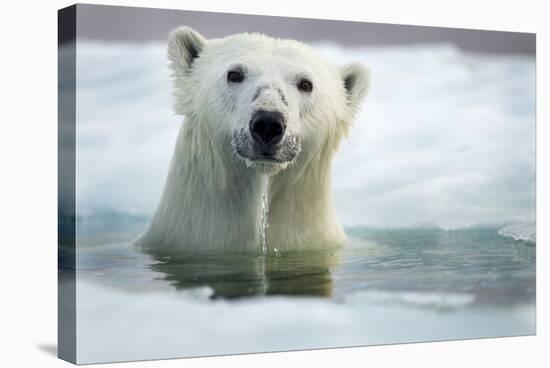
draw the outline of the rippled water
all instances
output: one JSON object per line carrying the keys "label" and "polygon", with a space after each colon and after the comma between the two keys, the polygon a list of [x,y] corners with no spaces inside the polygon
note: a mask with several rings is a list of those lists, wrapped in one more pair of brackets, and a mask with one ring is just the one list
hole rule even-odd
{"label": "rippled water", "polygon": [[434,229],[384,230],[348,228],[349,243],[341,251],[259,255],[217,254],[199,256],[180,253],[144,252],[128,243],[83,247],[77,253],[77,275],[79,355],[82,362],[204,355],[361,345],[531,334],[535,333],[535,244],[498,235],[498,229],[484,229],[449,231]]}
{"label": "rippled water", "polygon": [[378,291],[470,293],[474,303],[499,305],[524,302],[534,300],[535,246],[499,236],[494,230],[466,230],[454,231],[430,230],[395,230],[391,231],[354,229],[349,232],[353,243],[341,251],[280,254],[266,257],[236,254],[197,255],[181,253],[151,252],[145,253],[129,244],[96,247],[78,251],[79,278],[88,280],[104,281],[126,289],[135,283],[135,277],[151,277],[151,286],[171,286],[178,290],[206,286],[212,290],[212,298],[232,298],[277,295],[318,296],[337,299],[358,291]]}

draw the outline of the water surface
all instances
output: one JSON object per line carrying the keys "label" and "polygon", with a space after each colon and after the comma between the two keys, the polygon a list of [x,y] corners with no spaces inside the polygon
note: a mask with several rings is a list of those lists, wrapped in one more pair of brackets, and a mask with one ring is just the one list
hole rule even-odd
{"label": "water surface", "polygon": [[499,235],[497,228],[447,231],[436,229],[382,230],[350,227],[347,231],[349,240],[345,248],[336,252],[270,253],[266,255],[216,254],[195,255],[191,254],[143,251],[128,243],[82,247],[77,251],[78,354],[82,362],[243,353],[301,349],[535,334],[535,244]]}

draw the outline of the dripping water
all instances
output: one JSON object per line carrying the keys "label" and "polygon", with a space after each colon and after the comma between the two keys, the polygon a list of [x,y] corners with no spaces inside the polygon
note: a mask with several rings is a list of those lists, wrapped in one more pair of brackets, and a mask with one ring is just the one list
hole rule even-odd
{"label": "dripping water", "polygon": [[266,257],[267,254],[267,242],[266,235],[268,224],[269,205],[268,200],[267,185],[263,191],[261,203],[261,217],[260,224],[261,246],[261,254]]}
{"label": "dripping water", "polygon": [[261,200],[260,225],[260,266],[261,270],[260,271],[262,275],[263,293],[265,295],[269,288],[269,282],[266,269],[267,255],[268,250],[266,234],[268,225],[269,204],[268,197],[268,191],[267,180],[263,186],[263,190]]}

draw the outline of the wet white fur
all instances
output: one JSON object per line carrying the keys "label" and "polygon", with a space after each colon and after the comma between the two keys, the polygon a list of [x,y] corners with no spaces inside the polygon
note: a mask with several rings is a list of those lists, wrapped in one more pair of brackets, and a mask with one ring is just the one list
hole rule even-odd
{"label": "wet white fur", "polygon": [[[173,74],[176,113],[186,116],[178,136],[163,194],[149,229],[139,240],[140,244],[153,247],[165,247],[193,251],[260,251],[260,220],[262,191],[267,188],[269,195],[269,225],[267,235],[268,248],[280,251],[331,248],[344,245],[345,235],[336,218],[331,195],[331,161],[341,139],[347,132],[356,111],[368,88],[369,74],[363,66],[356,64],[338,67],[325,61],[310,47],[297,41],[276,39],[259,34],[239,34],[220,39],[206,40],[191,28],[181,27],[172,31],[169,40],[168,53]],[[236,130],[247,128],[252,113],[259,108],[280,110],[288,121],[285,135],[296,134],[301,142],[301,151],[293,162],[281,165],[277,164],[262,165],[247,162],[236,154],[231,140]],[[246,79],[238,85],[227,84],[227,70],[236,65],[246,67]],[[295,88],[299,76],[306,76],[314,83],[312,94],[306,94]],[[251,102],[259,85],[269,86],[257,101]],[[348,77],[353,77],[353,85],[347,90],[343,81]],[[284,92],[288,106],[282,101],[277,88]]]}

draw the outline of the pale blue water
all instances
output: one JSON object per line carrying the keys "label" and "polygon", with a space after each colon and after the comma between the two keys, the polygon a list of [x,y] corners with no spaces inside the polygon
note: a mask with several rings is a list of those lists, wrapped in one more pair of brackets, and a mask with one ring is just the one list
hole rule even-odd
{"label": "pale blue water", "polygon": [[[78,354],[80,362],[127,360],[348,346],[535,334],[535,244],[501,236],[496,228],[447,231],[436,229],[384,230],[351,228],[346,230],[350,241],[345,248],[336,252],[315,252],[257,256],[233,254],[212,254],[199,257],[189,254],[145,253],[129,243],[97,244],[90,230],[87,246],[79,248],[77,254],[77,288]],[[133,234],[143,221],[138,219],[117,222],[110,220],[112,237]],[[88,222],[89,229],[99,230],[101,224]],[[80,224],[83,244],[87,225]]]}

